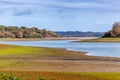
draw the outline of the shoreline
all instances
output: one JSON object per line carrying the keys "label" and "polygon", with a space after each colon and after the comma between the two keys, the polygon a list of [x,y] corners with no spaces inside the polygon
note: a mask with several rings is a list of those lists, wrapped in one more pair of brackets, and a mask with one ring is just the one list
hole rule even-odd
{"label": "shoreline", "polygon": [[[120,66],[119,61],[120,63],[120,58],[107,57],[93,56],[87,56],[85,52],[75,51],[69,51],[65,49],[58,49],[50,48],[34,47],[16,46],[10,45],[6,45],[2,44],[0,47],[2,49],[6,48],[7,46],[14,50],[17,47],[21,49],[29,48],[31,48],[27,50],[33,50],[35,49],[35,54],[26,54],[18,55],[20,54],[14,55],[0,55],[0,64],[3,64],[3,61],[5,67],[1,67],[2,65],[0,65],[1,69],[0,70],[1,71],[7,70],[14,71],[18,70],[21,71],[26,71],[24,70],[31,71],[59,71],[64,72],[62,71],[69,72],[118,72],[120,70]],[[42,54],[36,54],[36,49],[38,49],[37,52],[40,52],[41,50]],[[47,52],[48,54],[45,53]],[[29,51],[31,52],[33,51]],[[12,47],[14,48],[11,48]],[[40,51],[39,50],[40,48]],[[44,53],[46,54],[43,54]],[[6,65],[8,66],[5,66]]]}
{"label": "shoreline", "polygon": [[56,38],[52,37],[54,38],[0,38],[0,41],[36,41],[49,40],[79,40],[90,39],[94,39],[96,37],[60,37]]}
{"label": "shoreline", "polygon": [[[73,52],[74,54],[74,52],[82,54],[82,56],[91,57],[93,57],[94,60],[94,57],[97,61],[97,57],[99,59],[100,58],[101,59],[105,59],[106,61],[107,57],[109,59],[115,59],[115,60],[112,61],[117,61],[118,62],[116,59],[120,59],[120,57],[116,57],[108,56],[100,56],[88,55],[90,53],[85,51],[74,50],[66,48],[57,48],[47,47],[33,46],[28,46],[22,45],[8,44],[1,44],[0,42],[0,45],[4,45],[15,46],[28,47],[41,48],[47,49],[51,49],[64,50],[68,52]],[[82,59],[72,59],[75,60],[85,60],[81,58]],[[65,59],[68,60],[73,60],[71,59]],[[87,60],[89,59],[84,59]],[[90,60],[91,60],[91,59],[90,58]]]}
{"label": "shoreline", "polygon": [[[118,60],[116,60],[116,59],[120,59],[119,57],[112,57],[112,56],[94,56],[94,55],[88,55],[90,53],[85,51],[79,51],[79,50],[71,50],[71,49],[67,49],[67,48],[50,48],[50,47],[39,47],[39,46],[26,46],[26,47],[36,47],[36,48],[62,49],[68,51],[68,52],[77,52],[87,57],[94,57],[97,60],[96,58],[106,59],[109,58],[109,59],[115,59],[115,61],[117,61],[118,62]],[[63,38],[63,39],[60,38],[60,39],[59,38],[57,39],[55,38],[56,39],[46,38],[46,39],[34,39],[39,41],[42,41],[42,40],[70,40],[69,38]],[[31,41],[32,39],[16,39],[15,41],[24,41],[25,40],[25,41]],[[11,45],[11,46],[24,46],[24,45],[15,45],[15,44],[3,44],[3,45]],[[14,41],[14,39],[7,39],[5,41],[7,40],[7,41]],[[75,60],[82,60],[82,59],[75,59]],[[72,42],[77,42],[77,41],[72,41]],[[77,40],[79,39],[80,40],[81,38],[79,38]],[[74,39],[71,39],[71,40],[74,40]],[[86,38],[84,38],[86,40]],[[89,37],[88,40],[89,40]],[[70,60],[70,59],[67,59]],[[3,42],[5,42],[3,41]],[[73,60],[71,59],[71,60]],[[1,39],[0,39],[1,40]],[[3,39],[4,40],[4,39]],[[83,40],[83,39],[82,39]],[[34,41],[34,40],[33,40]],[[1,45],[1,44],[0,44]],[[83,59],[84,60],[84,59]],[[86,60],[87,60],[87,59]]]}
{"label": "shoreline", "polygon": [[102,43],[120,43],[120,38],[96,38],[92,39],[86,39],[78,41],[75,42],[86,42],[95,43],[93,42],[97,43],[95,42]]}

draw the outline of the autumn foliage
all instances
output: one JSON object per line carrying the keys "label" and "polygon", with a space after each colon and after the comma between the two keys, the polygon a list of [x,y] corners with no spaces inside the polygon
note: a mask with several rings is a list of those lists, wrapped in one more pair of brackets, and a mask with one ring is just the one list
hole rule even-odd
{"label": "autumn foliage", "polygon": [[113,25],[113,26],[112,30],[109,31],[105,33],[106,34],[102,37],[109,37],[113,38],[120,37],[120,22],[115,22]]}
{"label": "autumn foliage", "polygon": [[47,29],[41,29],[41,30],[35,27],[29,28],[23,26],[19,27],[15,26],[6,26],[0,25],[0,38],[38,38],[51,37],[57,37],[58,36],[55,32],[46,30]]}

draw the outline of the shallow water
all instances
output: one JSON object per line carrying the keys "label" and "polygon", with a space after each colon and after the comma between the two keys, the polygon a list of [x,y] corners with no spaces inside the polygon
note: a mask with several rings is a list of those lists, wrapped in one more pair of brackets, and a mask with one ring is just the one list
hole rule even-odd
{"label": "shallow water", "polygon": [[82,42],[73,42],[70,40],[59,40],[54,41],[23,41],[9,42],[0,42],[0,43],[7,44],[19,45],[30,46],[46,47],[55,48],[65,48],[69,50],[81,51],[88,52],[87,55],[98,56],[103,56],[116,57],[120,57],[120,43],[96,43]]}

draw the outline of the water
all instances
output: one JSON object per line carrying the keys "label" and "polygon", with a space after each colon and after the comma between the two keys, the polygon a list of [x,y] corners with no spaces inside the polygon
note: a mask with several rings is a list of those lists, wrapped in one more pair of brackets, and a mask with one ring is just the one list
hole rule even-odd
{"label": "water", "polygon": [[120,57],[120,43],[96,43],[82,42],[73,42],[69,40],[63,40],[59,41],[55,40],[57,41],[23,41],[9,42],[0,42],[0,43],[7,44],[19,45],[30,46],[44,47],[57,48],[64,48],[69,50],[80,51],[88,52],[87,55],[98,56],[103,56],[116,57]]}

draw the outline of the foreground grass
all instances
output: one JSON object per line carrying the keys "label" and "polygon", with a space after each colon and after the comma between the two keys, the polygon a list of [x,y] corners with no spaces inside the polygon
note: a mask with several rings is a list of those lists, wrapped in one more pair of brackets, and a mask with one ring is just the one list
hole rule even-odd
{"label": "foreground grass", "polygon": [[116,73],[114,72],[108,73],[100,72],[102,73],[98,72],[35,72],[31,71],[33,72],[17,71],[8,72],[6,71],[7,72],[3,71],[5,72],[0,72],[0,80],[120,80],[120,75],[119,71],[118,74],[116,71]]}
{"label": "foreground grass", "polygon": [[120,42],[120,38],[99,38],[95,39],[88,39],[81,41],[84,42]]}

